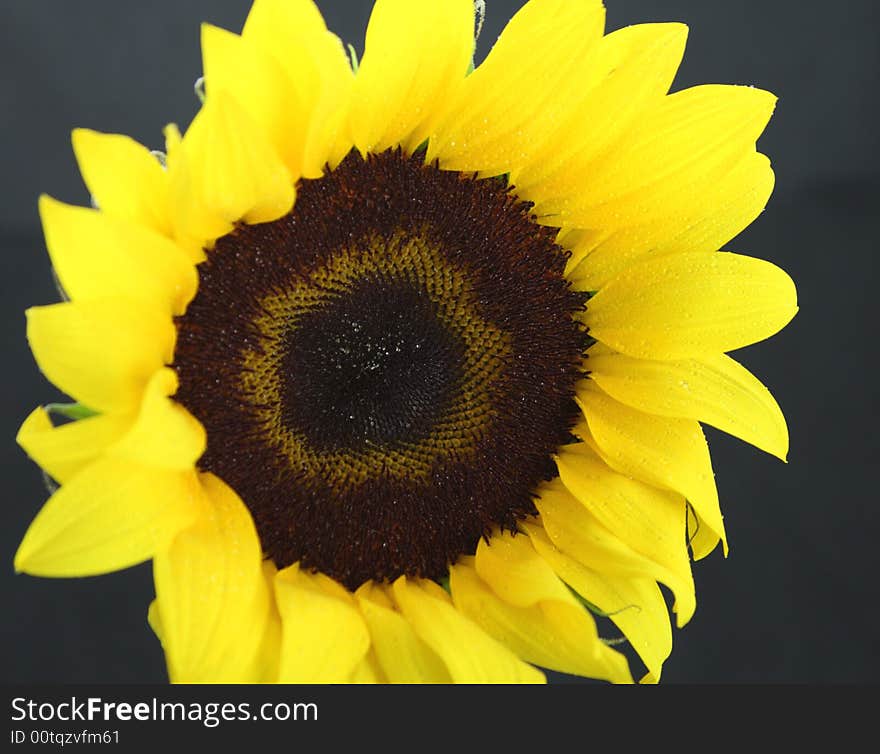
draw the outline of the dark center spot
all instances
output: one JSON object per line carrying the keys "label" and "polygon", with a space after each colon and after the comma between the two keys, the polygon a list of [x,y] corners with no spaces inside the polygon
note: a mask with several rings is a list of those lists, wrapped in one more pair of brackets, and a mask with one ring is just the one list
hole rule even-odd
{"label": "dark center spot", "polygon": [[358,451],[369,445],[392,446],[417,442],[430,435],[437,417],[443,414],[461,383],[465,344],[440,319],[427,292],[405,282],[379,278],[358,282],[352,289],[298,319],[285,336],[283,366],[285,385],[282,395],[282,417],[287,426],[306,435],[315,451],[345,450]]}
{"label": "dark center spot", "polygon": [[437,579],[495,528],[515,529],[519,519],[537,513],[531,500],[539,483],[556,475],[553,453],[568,440],[578,411],[573,398],[587,337],[573,317],[585,300],[564,281],[565,252],[555,244],[556,229],[539,225],[503,182],[444,171],[394,150],[364,159],[354,152],[321,179],[300,182],[294,210],[275,222],[241,227],[219,240],[199,269],[199,292],[177,324],[178,338],[174,364],[181,382],[176,398],[207,427],[208,447],[198,466],[219,476],[236,490],[253,515],[265,554],[280,568],[295,562],[326,573],[353,590],[366,580],[392,580],[403,574]]}

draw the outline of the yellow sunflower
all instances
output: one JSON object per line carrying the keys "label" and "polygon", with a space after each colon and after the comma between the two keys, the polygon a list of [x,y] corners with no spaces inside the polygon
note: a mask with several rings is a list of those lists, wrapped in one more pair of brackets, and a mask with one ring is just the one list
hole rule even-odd
{"label": "yellow sunflower", "polygon": [[163,644],[171,681],[390,682],[541,682],[543,668],[618,682],[632,680],[626,657],[597,629],[596,616],[609,616],[645,664],[644,680],[658,680],[671,647],[671,621],[660,583],[671,591],[679,627],[694,614],[695,596],[690,562],[727,543],[702,421],[785,458],[786,421],[765,386],[725,353],[773,335],[797,312],[795,286],[785,272],[764,261],[719,250],[761,213],[774,185],[769,161],[754,146],[774,108],[775,96],[752,87],[708,85],[667,93],[684,51],[687,28],[679,24],[641,24],[606,35],[600,0],[530,0],[511,20],[483,63],[473,70],[475,14],[473,0],[377,0],[360,64],[350,60],[310,0],[256,0],[240,35],[205,25],[201,34],[207,99],[184,135],[169,125],[162,159],[125,136],[75,130],[73,148],[97,209],[73,207],[42,196],[39,209],[53,266],[70,301],[28,310],[28,339],[41,371],[77,402],[61,412],[78,419],[57,425],[43,406],[28,415],[17,438],[24,449],[60,485],[31,524],[14,559],[18,571],[45,576],[95,575],[153,559],[156,595],[148,620]]}

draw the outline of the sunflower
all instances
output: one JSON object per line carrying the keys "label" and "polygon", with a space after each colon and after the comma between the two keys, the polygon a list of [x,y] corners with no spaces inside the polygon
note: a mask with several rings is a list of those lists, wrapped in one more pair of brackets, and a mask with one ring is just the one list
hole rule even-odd
{"label": "sunflower", "polygon": [[362,61],[350,60],[310,0],[256,0],[240,35],[207,25],[202,30],[205,100],[185,135],[169,125],[160,157],[125,136],[75,129],[72,146],[96,208],[73,207],[43,196],[39,206],[49,254],[68,301],[27,311],[27,335],[38,365],[75,403],[31,412],[17,436],[22,447],[59,485],[30,526],[14,559],[17,571],[56,578],[100,574],[152,559],[156,592],[148,618],[164,649],[172,682],[541,682],[544,668],[616,682],[633,680],[627,658],[600,626],[617,626],[645,665],[642,680],[657,681],[672,645],[670,614],[661,584],[670,590],[678,627],[690,620],[696,605],[691,563],[727,543],[702,421],[785,459],[788,441],[784,417],[765,386],[725,353],[769,337],[797,312],[794,284],[783,271],[764,261],[719,250],[760,214],[773,188],[773,171],[755,144],[774,110],[775,96],[752,87],[709,85],[668,93],[685,48],[686,26],[647,23],[606,34],[600,1],[530,0],[510,21],[483,63],[473,69],[475,14],[473,0],[377,0],[370,19]]}

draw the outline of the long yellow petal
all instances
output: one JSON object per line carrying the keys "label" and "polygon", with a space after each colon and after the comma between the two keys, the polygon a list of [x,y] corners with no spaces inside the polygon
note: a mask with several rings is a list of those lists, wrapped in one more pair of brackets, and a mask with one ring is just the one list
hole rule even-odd
{"label": "long yellow petal", "polygon": [[282,632],[279,681],[283,683],[341,683],[346,681],[365,656],[370,646],[370,636],[366,625],[352,598],[338,585],[322,574],[307,573],[295,565],[279,571],[275,581],[276,599],[282,619]]}
{"label": "long yellow petal", "polygon": [[602,348],[590,350],[587,364],[592,379],[606,393],[618,401],[638,410],[663,416],[693,419],[712,425],[784,460],[788,450],[788,432],[784,416],[770,392],[746,369],[729,357],[721,355],[678,361],[654,361],[634,358]]}
{"label": "long yellow petal", "polygon": [[[271,597],[274,593],[274,582],[277,570],[272,562],[268,560],[262,562],[262,576],[265,585],[263,591],[267,595],[268,607],[268,614],[253,662],[248,665],[247,677],[251,683],[276,683],[278,679],[278,666],[280,653],[281,619],[274,601]],[[158,603],[155,598],[148,608],[148,623],[166,651],[164,633]],[[245,644],[246,649],[251,645],[249,640]],[[259,615],[258,611],[252,614]]]}
{"label": "long yellow petal", "polygon": [[256,47],[269,53],[285,71],[294,89],[293,94],[309,118],[305,133],[302,173],[305,178],[319,178],[326,163],[333,169],[351,147],[342,134],[349,99],[354,78],[347,56],[338,37],[328,31],[319,10],[311,0],[255,0],[242,31],[242,38]]}
{"label": "long yellow petal", "polygon": [[89,465],[66,482],[45,504],[28,529],[15,557],[15,570],[39,576],[88,576],[122,569],[149,559],[168,544],[177,533],[192,523],[201,511],[199,484],[195,472],[159,469],[116,458],[102,458]]}
{"label": "long yellow petal", "polygon": [[[682,23],[633,25],[616,31],[602,38],[583,62],[583,73],[572,78],[581,91],[569,95],[572,100],[571,108],[547,141],[545,150],[530,153],[529,159],[512,175],[520,197],[533,201],[563,195],[577,194],[584,182],[590,181],[592,163],[610,150],[614,151],[621,140],[626,138],[635,120],[655,108],[670,87],[683,55],[688,31]],[[548,43],[552,45],[560,30],[550,28]],[[528,66],[532,55],[520,53]],[[585,7],[586,4],[566,3],[571,7]]]}
{"label": "long yellow petal", "polygon": [[175,232],[184,244],[194,239],[209,241],[230,231],[236,222],[261,223],[279,218],[291,209],[294,199],[293,178],[270,141],[242,107],[223,89],[208,98],[177,149],[169,148],[168,165],[171,183]]}
{"label": "long yellow petal", "polygon": [[439,158],[443,168],[497,174],[510,172],[526,161],[544,153],[549,143],[565,143],[570,134],[558,134],[560,122],[567,125],[566,132],[573,129],[578,107],[596,76],[596,67],[589,53],[601,38],[604,21],[604,8],[599,0],[572,3],[565,0],[533,0],[522,7],[506,26],[484,62],[464,80],[451,97],[448,109],[431,135],[426,161]]}
{"label": "long yellow petal", "polygon": [[196,271],[185,252],[168,238],[147,227],[129,222],[95,210],[67,205],[44,195],[39,199],[39,209],[48,248],[56,273],[66,293],[75,301],[116,296],[143,299],[174,315],[182,314],[186,306],[195,294],[198,280]]}
{"label": "long yellow petal", "polygon": [[775,177],[767,156],[751,151],[728,173],[705,190],[680,212],[667,214],[651,223],[630,225],[600,236],[572,255],[568,276],[577,290],[597,291],[625,269],[640,261],[682,252],[710,252],[719,250],[755,220],[766,205],[774,187]]}
{"label": "long yellow petal", "polygon": [[209,24],[203,24],[201,38],[206,94],[209,99],[217,92],[226,91],[240,104],[256,125],[261,128],[277,151],[292,177],[298,178],[301,174],[310,113],[305,108],[282,66],[266,51],[237,35]]}
{"label": "long yellow petal", "polygon": [[656,582],[649,577],[609,572],[601,568],[591,568],[555,547],[545,531],[538,525],[526,522],[524,526],[536,550],[561,579],[592,605],[607,614],[624,634],[643,661],[648,671],[642,682],[659,682],[663,663],[670,654],[672,646],[672,634],[666,602]]}
{"label": "long yellow petal", "polygon": [[643,115],[636,126],[618,146],[590,164],[589,178],[572,187],[576,192],[545,197],[536,203],[535,212],[540,215],[556,215],[576,227],[617,228],[684,212],[754,148],[755,142],[770,118],[777,99],[767,92],[749,87],[707,85],[684,90],[668,96],[652,111]]}
{"label": "long yellow petal", "polygon": [[707,253],[693,252],[673,255],[647,261],[627,269],[602,288],[588,303],[584,321],[594,338],[625,354],[641,358],[671,360],[707,356],[733,350],[769,337],[784,327],[797,312],[796,291],[791,278],[781,269],[766,261],[730,253]]}
{"label": "long yellow petal", "polygon": [[346,681],[351,684],[378,684],[387,683],[388,681],[384,673],[374,652],[371,649],[354,669]]}
{"label": "long yellow petal", "polygon": [[653,487],[613,471],[584,443],[563,447],[557,458],[560,477],[566,488],[612,533],[631,548],[664,568],[667,573],[675,575],[677,585],[675,610],[679,627],[692,617],[696,604],[686,539],[686,506],[683,496]]}
{"label": "long yellow petal", "polygon": [[[678,618],[681,626],[689,620],[695,608],[695,588],[690,566],[681,542],[676,543],[683,551],[679,553],[665,553],[665,557],[658,559],[637,551],[633,545],[638,539],[627,541],[602,523],[586,503],[576,498],[559,479],[540,487],[535,503],[540,513],[544,531],[558,549],[587,567],[616,578],[650,579],[667,585],[675,595]],[[683,532],[681,505],[666,506],[662,497],[654,513],[654,523],[662,532],[665,527]]]}
{"label": "long yellow petal", "polygon": [[446,106],[451,94],[466,75],[474,47],[474,8],[472,0],[445,0],[441,2],[412,2],[408,0],[376,0],[367,29],[364,53],[354,83],[349,126],[355,144],[362,153],[377,152],[398,144],[409,150],[414,149],[428,136],[438,113]]}
{"label": "long yellow petal", "polygon": [[481,539],[478,544],[474,564],[478,574],[502,600],[516,607],[531,607],[544,602],[553,601],[580,607],[569,591],[534,550],[526,537],[508,532],[495,532],[488,541]]}
{"label": "long yellow petal", "polygon": [[63,483],[96,458],[125,434],[134,420],[134,414],[104,414],[57,426],[53,425],[48,413],[41,407],[37,407],[24,421],[16,437],[18,443],[34,461],[59,483]]}
{"label": "long yellow petal", "polygon": [[140,411],[131,428],[119,441],[108,449],[108,454],[133,460],[143,464],[183,470],[192,468],[205,449],[207,440],[204,428],[185,408],[169,397],[175,393],[178,387],[178,380],[175,372],[167,367],[157,371],[151,378],[146,387]]}
{"label": "long yellow petal", "polygon": [[393,596],[403,615],[418,635],[444,662],[454,683],[542,683],[546,680],[540,671],[517,658],[511,650],[496,641],[460,612],[445,598],[438,594],[428,583],[400,576],[393,584]]}
{"label": "long yellow petal", "polygon": [[171,317],[165,316],[133,299],[111,299],[107,298],[35,307],[27,310],[27,337],[37,363],[47,378],[78,401],[98,411],[131,410],[136,408],[149,378],[164,364],[171,361],[176,333]]}
{"label": "long yellow petal", "polygon": [[154,559],[154,574],[159,622],[171,681],[189,683],[212,682],[236,683],[259,681],[259,651],[270,617],[269,591],[263,576],[261,546],[249,512],[234,491],[213,475],[207,474],[200,477],[206,499],[204,513],[193,525],[178,534],[168,548],[157,552]]}
{"label": "long yellow petal", "polygon": [[451,678],[442,660],[418,636],[401,614],[391,607],[387,597],[382,600],[382,594],[372,582],[368,582],[356,594],[360,609],[371,635],[372,647],[381,668],[388,681],[392,683],[449,683]]}
{"label": "long yellow petal", "polygon": [[274,584],[278,570],[272,561],[267,559],[263,561],[262,566],[263,576],[269,598],[269,616],[264,635],[258,651],[255,666],[255,673],[260,683],[278,683],[282,624],[281,618],[274,595],[275,591]]}
{"label": "long yellow petal", "polygon": [[186,251],[192,263],[196,265],[206,260],[206,252],[213,244],[213,240],[228,233],[233,226],[226,219],[210,208],[205,206],[203,198],[196,191],[193,173],[187,153],[183,146],[183,138],[176,124],[168,124],[164,130],[166,149],[166,163],[169,176],[170,215],[174,240]]}
{"label": "long yellow petal", "polygon": [[578,391],[577,400],[583,411],[592,436],[603,458],[609,466],[621,473],[681,494],[691,503],[700,518],[723,543],[726,555],[727,544],[708,447],[698,421],[658,416],[633,409],[611,398],[589,381],[585,381]]}
{"label": "long yellow petal", "polygon": [[494,534],[489,543],[481,539],[475,559],[461,558],[450,570],[450,585],[455,605],[491,635],[525,660],[553,670],[617,682],[632,682],[625,658],[600,640],[593,617],[556,575],[524,535],[514,536],[509,533]]}
{"label": "long yellow petal", "polygon": [[101,133],[92,130],[79,128],[72,132],[72,144],[81,173],[90,192],[101,210],[109,214],[150,228],[161,234],[170,235],[171,229],[168,202],[168,176],[157,158],[146,148],[127,136]]}

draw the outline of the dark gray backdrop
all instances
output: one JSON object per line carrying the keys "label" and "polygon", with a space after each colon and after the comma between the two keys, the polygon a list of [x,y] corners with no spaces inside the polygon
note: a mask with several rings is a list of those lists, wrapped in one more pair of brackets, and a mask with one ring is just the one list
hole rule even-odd
{"label": "dark gray backdrop", "polygon": [[[769,385],[787,414],[792,438],[788,466],[709,428],[708,433],[731,544],[728,561],[717,553],[695,566],[699,609],[690,624],[677,634],[665,682],[796,682],[875,681],[878,673],[877,506],[877,377],[876,244],[880,183],[877,116],[880,63],[877,29],[880,13],[872,0],[846,0],[832,5],[816,0],[608,0],[608,30],[643,21],[685,21],[692,32],[675,89],[699,83],[755,84],[780,95],[778,110],[759,146],[773,159],[778,186],[766,213],[728,248],[771,260],[788,270],[798,285],[801,313],[783,333],[736,355]],[[90,579],[52,580],[13,575],[11,558],[24,531],[46,496],[38,470],[12,442],[19,423],[35,405],[60,397],[36,370],[25,341],[23,309],[56,301],[36,210],[36,197],[44,191],[69,202],[88,203],[69,145],[69,130],[76,125],[129,134],[152,147],[161,147],[161,128],[170,120],[185,126],[196,110],[191,84],[199,74],[199,24],[202,19],[239,32],[249,0],[198,0],[144,3],[133,0],[3,0],[0,10],[4,40],[0,48],[0,122],[2,126],[0,228],[3,315],[0,324],[4,348],[2,482],[0,538],[2,680],[16,682],[163,681],[162,655],[144,620],[152,589],[149,565]],[[371,3],[318,0],[330,27],[360,50]],[[490,0],[479,55],[486,51],[520,1]]]}

